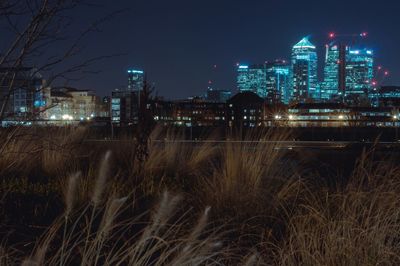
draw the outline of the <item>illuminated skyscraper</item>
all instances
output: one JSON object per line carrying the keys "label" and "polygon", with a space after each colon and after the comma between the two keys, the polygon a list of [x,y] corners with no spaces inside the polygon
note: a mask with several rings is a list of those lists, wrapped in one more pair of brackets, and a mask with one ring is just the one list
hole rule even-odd
{"label": "illuminated skyscraper", "polygon": [[322,84],[321,93],[321,98],[325,100],[329,100],[332,96],[338,94],[339,80],[339,48],[337,44],[333,43],[326,45],[325,63],[324,70],[324,80]]}
{"label": "illuminated skyscraper", "polygon": [[111,103],[111,115],[112,123],[119,124],[137,124],[139,119],[139,113],[141,98],[141,91],[144,85],[144,71],[140,70],[130,69],[127,71],[128,75],[128,88],[117,89],[112,92]]}
{"label": "illuminated skyscraper", "polygon": [[324,80],[321,87],[321,99],[325,100],[329,100],[338,95],[342,95],[345,90],[345,78],[346,74],[345,69],[346,63],[346,59],[348,52],[348,47],[344,44],[340,44],[333,42],[326,46],[325,62],[324,71]]}
{"label": "illuminated skyscraper", "polygon": [[128,91],[138,91],[142,90],[144,82],[144,72],[140,70],[129,69],[127,72],[128,74]]}
{"label": "illuminated skyscraper", "polygon": [[293,84],[292,99],[296,101],[304,101],[308,98],[320,99],[320,93],[318,89],[317,70],[317,58],[316,47],[305,36],[300,42],[293,46],[292,53],[292,66]]}
{"label": "illuminated skyscraper", "polygon": [[266,82],[267,98],[285,103],[289,103],[290,97],[290,65],[286,61],[280,60],[270,63],[266,63]]}
{"label": "illuminated skyscraper", "polygon": [[370,92],[372,88],[373,72],[373,65],[374,61],[373,56],[373,51],[368,49],[354,50],[356,49],[350,49],[348,52],[346,61],[346,84],[345,97],[354,94],[366,94]]}
{"label": "illuminated skyscraper", "polygon": [[242,92],[246,91],[250,91],[250,86],[249,77],[248,70],[249,72],[249,67],[246,65],[239,65],[237,71],[237,87],[238,91]]}
{"label": "illuminated skyscraper", "polygon": [[267,94],[266,81],[266,68],[265,64],[260,64],[258,65],[253,65],[249,66],[245,65],[241,65],[238,67],[237,80],[237,87],[240,92],[251,91],[255,93],[262,98],[266,98]]}

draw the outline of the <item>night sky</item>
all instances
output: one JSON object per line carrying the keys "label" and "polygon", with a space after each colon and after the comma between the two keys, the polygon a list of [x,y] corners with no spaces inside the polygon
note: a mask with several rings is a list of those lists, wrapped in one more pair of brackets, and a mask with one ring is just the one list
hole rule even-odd
{"label": "night sky", "polygon": [[154,0],[96,0],[96,7],[86,7],[76,14],[77,25],[83,25],[89,21],[115,10],[123,9],[123,12],[103,26],[103,31],[94,35],[86,41],[87,51],[81,56],[86,57],[104,54],[124,53],[124,55],[106,60],[96,66],[101,72],[70,84],[78,87],[92,89],[103,95],[111,94],[112,89],[127,85],[126,70],[131,67],[145,70],[148,74],[148,79],[155,84],[159,95],[174,99],[203,94],[208,86],[208,81],[212,79],[214,87],[235,90],[235,66],[237,62],[248,63],[260,63],[278,58],[289,59],[291,47],[303,37],[309,35],[312,42],[320,48],[318,55],[322,65],[323,49],[329,32],[346,33],[356,33],[367,31],[370,35],[363,43],[375,51],[377,64],[382,65],[391,72],[391,77],[385,83],[400,85],[400,55],[399,51],[400,35],[399,21],[400,5],[399,1],[363,1],[345,0],[326,1],[250,0],[243,1],[229,0],[172,0],[168,1]]}

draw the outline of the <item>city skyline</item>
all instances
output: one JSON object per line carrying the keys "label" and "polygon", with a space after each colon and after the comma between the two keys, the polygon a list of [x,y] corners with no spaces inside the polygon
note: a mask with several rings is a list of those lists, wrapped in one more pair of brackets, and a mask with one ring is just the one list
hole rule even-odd
{"label": "city skyline", "polygon": [[[324,54],[318,54],[318,47],[311,42],[309,35],[304,37],[292,47],[290,59],[277,59],[260,63],[244,64],[237,62],[235,67],[237,72],[234,78],[236,83],[234,88],[223,88],[216,86],[212,80],[208,81],[207,87],[199,95],[191,95],[187,98],[196,97],[207,98],[207,90],[219,90],[228,91],[234,94],[238,92],[253,91],[261,97],[273,102],[281,102],[286,104],[293,100],[300,101],[311,99],[322,101],[328,101],[338,96],[342,95],[371,93],[372,88],[384,87],[386,81],[389,77],[389,71],[381,66],[376,65],[374,51],[365,45],[364,39],[368,36],[367,32],[340,35],[331,31],[328,35],[329,44],[326,44]],[[141,69],[127,69],[128,77],[128,85],[121,86],[115,90],[138,91],[143,85],[143,80],[148,73]],[[133,87],[132,78],[139,79]],[[383,79],[378,82],[381,71]],[[324,62],[319,64],[320,58],[324,58]],[[363,41],[355,42],[359,38]],[[217,64],[212,67],[217,68]]]}
{"label": "city skyline", "polygon": [[[265,60],[265,63],[253,62],[250,64],[244,64],[238,61],[232,68],[239,72],[242,70],[249,71],[252,76],[256,77],[262,69],[265,76],[261,82],[255,83],[248,88],[240,88],[238,72],[230,77],[230,82],[234,82],[233,88],[225,88],[221,86],[213,80],[209,79],[206,86],[201,90],[199,94],[192,94],[183,96],[179,95],[174,99],[181,99],[193,97],[206,97],[207,90],[211,88],[213,89],[229,91],[235,93],[248,90],[256,92],[260,97],[267,98],[271,88],[271,79],[272,72],[281,75],[283,71],[279,65],[288,65],[290,74],[294,74],[296,65],[296,58],[308,57],[307,61],[311,60],[311,72],[303,73],[305,78],[310,79],[307,89],[303,89],[311,94],[302,98],[310,98],[328,100],[330,96],[340,93],[340,71],[336,68],[340,67],[340,48],[342,44],[345,53],[344,60],[351,62],[351,58],[356,56],[360,58],[367,54],[373,57],[371,64],[370,82],[377,87],[388,85],[396,86],[398,84],[385,83],[389,80],[394,80],[389,75],[390,71],[382,66],[381,64],[377,65],[375,61],[375,54],[373,50],[367,47],[365,40],[354,43],[354,36],[360,36],[365,39],[368,36],[368,32],[364,32],[353,34],[343,34],[348,37],[347,41],[338,41],[339,37],[335,32],[329,32],[327,35],[326,45],[322,46],[314,45],[310,40],[311,33],[304,37],[291,47],[291,54],[287,57],[280,56],[273,60]],[[136,91],[138,85],[133,89],[131,84],[133,76],[142,75],[141,79],[138,84],[143,84],[144,75],[148,76],[149,74],[145,69],[134,66],[125,70],[128,75],[128,83],[116,87],[110,90],[118,90],[126,88],[127,90]],[[385,72],[383,80],[379,84],[376,80],[380,77],[373,75],[379,72]],[[282,87],[277,93],[283,95],[287,93],[282,90],[288,90]],[[283,102],[287,103],[290,97],[285,95]],[[360,80],[353,82],[353,86],[359,86]],[[154,85],[157,85],[152,79],[147,80]],[[338,85],[338,89],[332,90],[334,85]],[[218,66],[216,64],[211,67],[217,70]],[[344,80],[345,87],[350,80]],[[293,89],[296,91],[295,85],[291,80]],[[278,64],[278,70],[275,69],[274,64]],[[345,72],[353,68],[345,65],[343,66],[349,68]],[[165,95],[159,95],[163,97],[173,99]],[[344,79],[348,78],[343,73]],[[320,48],[325,47],[325,51]],[[106,95],[111,94],[106,91]],[[334,74],[331,72],[339,72]]]}
{"label": "city skyline", "polygon": [[[369,32],[367,41],[378,56],[377,62],[389,69],[392,74],[388,84],[399,85],[400,59],[396,45],[400,40],[396,27],[396,12],[400,4],[385,0],[379,4],[367,4],[360,2],[337,1],[334,5],[329,6],[329,13],[325,12],[325,4],[317,1],[306,1],[301,3],[265,1],[255,1],[247,3],[231,1],[188,3],[181,1],[162,3],[158,1],[122,1],[121,4],[129,10],[110,23],[95,41],[87,43],[93,53],[119,52],[127,54],[119,57],[110,59],[100,65],[101,74],[88,77],[71,85],[78,87],[94,89],[100,94],[107,95],[110,90],[125,84],[125,71],[131,67],[145,70],[148,74],[148,79],[155,82],[158,94],[173,99],[202,94],[206,90],[209,80],[213,80],[216,87],[223,89],[233,89],[235,85],[235,63],[240,62],[256,62],[281,58],[290,59],[290,48],[304,36],[311,33],[313,41],[321,53],[328,42],[328,33],[333,31],[338,33]],[[104,5],[91,14],[92,19],[96,14],[115,9],[112,2],[98,1],[98,5]]]}
{"label": "city skyline", "polygon": [[[317,54],[317,46],[313,44],[308,36],[304,37],[292,47],[290,63],[285,60],[277,60],[260,64],[253,64],[249,65],[237,64],[237,83],[236,90],[240,92],[252,91],[261,97],[272,103],[281,102],[285,103],[314,101],[323,102],[347,102],[353,104],[360,101],[364,101],[372,96],[378,88],[382,86],[389,75],[389,71],[382,70],[382,66],[375,66],[375,54],[373,50],[365,46],[364,39],[368,36],[367,32],[352,34],[338,34],[331,32],[329,35],[330,43],[325,45],[324,64],[318,68],[318,59],[322,56]],[[319,68],[324,70],[322,74],[318,74]]]}

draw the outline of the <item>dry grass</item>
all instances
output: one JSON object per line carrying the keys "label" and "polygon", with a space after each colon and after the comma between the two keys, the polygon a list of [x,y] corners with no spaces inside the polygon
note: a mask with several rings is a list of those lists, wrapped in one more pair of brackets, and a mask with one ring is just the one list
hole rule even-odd
{"label": "dry grass", "polygon": [[398,265],[400,261],[400,179],[398,166],[372,160],[373,153],[365,152],[359,160],[349,181],[345,186],[332,191],[320,188],[313,196],[309,196],[304,204],[300,205],[296,213],[289,218],[287,237],[279,249],[278,253],[277,264],[288,265],[300,264],[311,265]]}
{"label": "dry grass", "polygon": [[[133,216],[127,216],[127,213],[132,213],[135,206],[135,199],[130,195],[123,197],[109,196],[107,202],[99,201],[99,195],[106,187],[104,172],[101,172],[96,182],[91,201],[72,212],[73,198],[69,193],[73,193],[77,175],[71,177],[71,185],[65,199],[65,213],[51,226],[38,243],[30,257],[24,260],[23,265],[74,265],[78,264],[87,265],[163,265],[167,264],[176,265],[209,264],[217,262],[219,253],[222,248],[217,241],[218,231],[206,231],[209,208],[205,209],[191,229],[187,225],[190,221],[188,212],[176,215],[182,202],[182,197],[164,192],[157,206],[152,210]],[[104,157],[101,168],[105,167],[108,163],[109,154]]]}
{"label": "dry grass", "polygon": [[[220,145],[210,141],[196,146],[181,142],[181,135],[170,130],[164,137],[156,130],[151,137],[148,160],[142,166],[135,161],[135,142],[128,139],[122,143],[88,148],[82,141],[87,133],[82,129],[54,134],[45,138],[38,133],[28,135],[22,131],[2,132],[0,171],[2,179],[1,192],[32,194],[48,189],[63,199],[64,208],[58,211],[58,217],[43,234],[30,255],[25,251],[16,251],[15,243],[3,242],[0,251],[0,265],[20,264],[29,265],[200,265],[209,264],[284,265],[398,265],[400,261],[400,168],[384,160],[375,160],[373,151],[366,151],[359,159],[349,179],[338,181],[334,186],[315,181],[324,177],[310,175],[298,163],[296,168],[287,157],[287,151],[280,148],[280,142],[290,138],[290,133],[283,134],[272,131],[247,135],[246,142],[230,142]],[[31,174],[48,175],[47,182],[34,183],[31,179]],[[82,169],[81,157],[88,155],[90,159]],[[9,198],[5,194],[0,204],[5,204]],[[252,142],[261,139],[279,142]],[[8,174],[19,178],[8,180]],[[162,144],[155,139],[168,139]]]}

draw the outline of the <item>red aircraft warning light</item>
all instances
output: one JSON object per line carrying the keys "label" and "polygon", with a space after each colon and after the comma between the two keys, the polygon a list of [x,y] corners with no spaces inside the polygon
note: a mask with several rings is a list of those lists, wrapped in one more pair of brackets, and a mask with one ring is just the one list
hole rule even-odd
{"label": "red aircraft warning light", "polygon": [[335,33],[331,32],[330,34],[329,32],[329,38],[334,38],[335,37]]}

